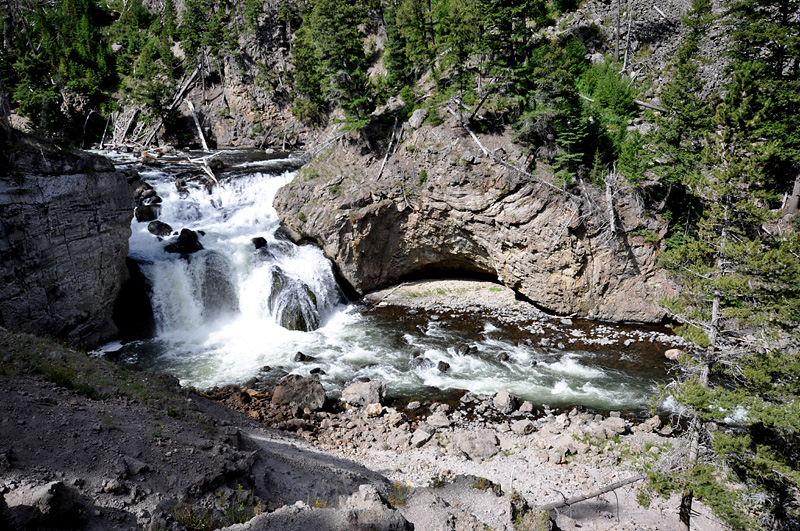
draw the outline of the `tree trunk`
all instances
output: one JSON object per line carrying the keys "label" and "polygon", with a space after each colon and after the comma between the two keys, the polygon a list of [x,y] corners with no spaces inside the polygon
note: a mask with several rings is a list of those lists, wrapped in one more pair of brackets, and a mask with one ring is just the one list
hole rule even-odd
{"label": "tree trunk", "polygon": [[621,0],[617,0],[616,26],[616,31],[615,54],[615,60],[619,62],[619,51],[620,29],[620,22]]}
{"label": "tree trunk", "polygon": [[800,207],[800,172],[796,177],[792,193],[788,199],[784,208],[784,215],[792,215],[797,214],[798,210]]}
{"label": "tree trunk", "polygon": [[679,521],[679,531],[690,531],[690,524],[691,512],[693,497],[693,491],[690,490],[682,496],[680,508]]}

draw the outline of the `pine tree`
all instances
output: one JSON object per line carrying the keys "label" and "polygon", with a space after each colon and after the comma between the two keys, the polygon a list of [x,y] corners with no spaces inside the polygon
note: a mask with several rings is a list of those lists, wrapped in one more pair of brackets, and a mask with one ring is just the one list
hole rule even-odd
{"label": "pine tree", "polygon": [[[663,490],[684,492],[680,521],[687,530],[692,498],[696,493],[734,528],[769,526],[774,529],[797,529],[800,488],[800,458],[794,444],[800,425],[797,414],[800,367],[796,361],[779,367],[772,363],[797,357],[796,341],[800,338],[800,267],[797,259],[800,240],[796,232],[775,230],[780,213],[770,209],[776,200],[768,167],[778,147],[757,135],[766,117],[755,93],[760,77],[758,65],[739,65],[722,103],[716,109],[713,130],[706,135],[702,158],[703,169],[684,181],[690,192],[701,200],[704,212],[684,244],[666,253],[665,264],[682,283],[681,295],[666,304],[676,318],[686,324],[680,331],[699,346],[681,362],[685,377],[668,391],[690,417],[691,452],[685,473],[667,479]],[[743,483],[744,489],[728,487],[730,477]],[[753,499],[762,500],[756,510],[763,519],[754,519]],[[714,431],[712,422],[728,426]]]}
{"label": "pine tree", "polygon": [[384,11],[383,14],[387,37],[383,62],[387,72],[387,80],[390,86],[399,88],[411,81],[409,63],[406,56],[406,43],[404,35],[398,24],[397,17],[397,12],[399,5],[399,0],[392,0]]}
{"label": "pine tree", "polygon": [[749,65],[757,70],[759,80],[754,92],[754,104],[763,112],[766,119],[758,124],[758,134],[777,146],[768,164],[768,169],[778,191],[789,192],[794,188],[794,203],[788,210],[793,214],[797,212],[797,198],[800,194],[800,16],[800,0],[730,0],[728,6],[728,26],[733,44],[730,54],[734,71],[742,65]]}
{"label": "pine tree", "polygon": [[[313,112],[319,111],[318,98],[311,92],[318,86],[328,103],[342,107],[349,119],[360,120],[369,112],[371,100],[367,75],[367,61],[363,46],[363,38],[357,27],[364,18],[364,13],[358,4],[353,5],[345,0],[318,0],[304,22],[305,33],[295,44],[293,53],[308,73],[297,71],[295,88],[308,104],[313,105]],[[300,112],[309,116],[305,111]]]}

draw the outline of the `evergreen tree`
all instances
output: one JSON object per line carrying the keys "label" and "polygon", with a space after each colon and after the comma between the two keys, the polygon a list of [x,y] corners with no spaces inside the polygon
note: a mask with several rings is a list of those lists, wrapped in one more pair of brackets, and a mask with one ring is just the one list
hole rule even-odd
{"label": "evergreen tree", "polygon": [[671,69],[672,77],[662,91],[660,96],[662,104],[668,111],[657,119],[657,130],[651,143],[655,152],[653,159],[655,164],[654,171],[662,182],[671,185],[680,184],[684,179],[699,172],[702,140],[711,126],[712,108],[700,98],[705,84],[699,74],[700,48],[703,39],[713,19],[710,0],[694,0],[692,8],[682,20],[688,30],[683,41],[677,50]]}
{"label": "evergreen tree", "polygon": [[395,23],[399,31],[404,47],[404,55],[410,68],[417,76],[429,68],[435,55],[435,46],[434,35],[430,22],[432,15],[429,0],[399,0],[395,13]]}
{"label": "evergreen tree", "polygon": [[319,109],[317,96],[313,92],[317,86],[328,102],[342,107],[349,119],[360,120],[369,112],[371,104],[367,75],[367,60],[363,47],[363,38],[357,27],[364,20],[364,13],[358,4],[353,5],[345,0],[318,0],[304,22],[305,31],[300,39],[296,41],[293,52],[295,59],[300,61],[303,72],[297,71],[295,89],[305,101],[314,106],[314,111]]}
{"label": "evergreen tree", "polygon": [[[685,181],[687,188],[703,202],[703,214],[685,243],[666,253],[665,264],[683,284],[680,296],[666,303],[677,319],[687,324],[680,331],[699,346],[681,362],[686,376],[669,391],[690,418],[691,453],[684,473],[656,479],[662,492],[683,491],[681,519],[687,530],[692,497],[697,494],[734,528],[796,529],[799,522],[800,460],[795,441],[800,427],[798,412],[800,367],[796,360],[800,326],[800,266],[797,259],[800,239],[795,231],[767,230],[781,215],[770,209],[775,199],[768,167],[778,147],[757,135],[764,117],[756,92],[760,71],[758,65],[740,65],[714,117],[714,128],[705,139],[701,170]],[[744,489],[729,487],[728,478],[742,482]],[[714,431],[712,422],[728,426]],[[774,362],[793,360],[779,367]]]}
{"label": "evergreen tree", "polygon": [[474,72],[470,64],[475,53],[478,36],[478,14],[475,0],[450,0],[442,3],[440,11],[442,16],[440,46],[446,50],[443,61],[443,67],[452,71],[452,81],[462,93],[471,88]]}
{"label": "evergreen tree", "polygon": [[[775,145],[775,150],[768,162],[767,168],[778,190],[786,192],[795,187],[796,197],[800,194],[800,16],[800,0],[730,0],[728,6],[728,23],[733,44],[731,54],[733,71],[746,64],[756,69],[758,81],[754,88],[754,105],[762,112],[765,119],[756,124],[758,128],[757,134]],[[798,211],[795,203],[792,213]]]}
{"label": "evergreen tree", "polygon": [[398,24],[397,17],[397,10],[399,6],[399,0],[390,0],[389,4],[383,13],[384,25],[386,29],[387,37],[385,48],[385,52],[383,61],[387,72],[387,80],[390,86],[397,88],[401,87],[411,81],[409,64],[406,55],[406,43],[404,35]]}

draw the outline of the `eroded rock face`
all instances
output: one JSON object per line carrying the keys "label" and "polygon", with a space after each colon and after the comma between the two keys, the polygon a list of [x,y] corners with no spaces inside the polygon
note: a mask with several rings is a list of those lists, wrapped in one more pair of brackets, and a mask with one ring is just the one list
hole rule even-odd
{"label": "eroded rock face", "polygon": [[106,158],[79,152],[65,153],[35,139],[14,134],[7,144],[0,146],[6,162],[0,169],[0,325],[26,332],[50,334],[73,343],[94,346],[111,338],[117,331],[112,319],[114,302],[127,275],[126,262],[133,205],[133,193],[126,180]]}
{"label": "eroded rock face", "polygon": [[[370,130],[355,134],[304,167],[294,181],[280,190],[274,202],[282,222],[294,239],[315,241],[334,262],[341,277],[359,294],[413,275],[468,274],[489,274],[551,312],[618,321],[659,322],[666,314],[658,303],[670,289],[664,273],[657,268],[658,238],[663,235],[667,224],[647,216],[633,195],[621,186],[613,198],[617,235],[611,233],[604,190],[587,185],[562,192],[547,184],[553,177],[542,166],[530,177],[489,159],[453,120],[442,125],[403,132],[403,140],[377,179],[385,146],[374,145],[375,139],[391,136]],[[517,167],[526,167],[526,158],[507,135],[481,135],[483,146]]]}

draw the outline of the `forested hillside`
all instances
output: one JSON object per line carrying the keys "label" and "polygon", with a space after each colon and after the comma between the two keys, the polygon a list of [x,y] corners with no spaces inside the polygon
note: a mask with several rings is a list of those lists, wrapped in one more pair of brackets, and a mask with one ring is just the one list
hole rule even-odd
{"label": "forested hillside", "polygon": [[[547,167],[559,191],[578,195],[583,187],[629,186],[652,213],[670,222],[662,244],[662,262],[683,288],[665,303],[681,332],[699,346],[682,357],[680,380],[663,391],[677,401],[693,436],[691,451],[678,471],[652,471],[651,494],[684,493],[682,513],[688,521],[692,496],[699,496],[737,528],[796,529],[800,522],[800,352],[800,215],[800,2],[796,0],[695,0],[681,19],[644,3],[579,4],[571,0],[490,1],[486,0],[258,1],[202,0],[156,3],[117,0],[104,4],[90,0],[9,0],[0,8],[4,21],[0,74],[12,96],[13,110],[33,131],[91,144],[100,141],[110,115],[135,106],[142,111],[139,120],[152,129],[173,133],[171,138],[186,138],[178,108],[184,85],[199,79],[204,95],[236,70],[256,114],[266,97],[284,120],[294,119],[310,132],[341,121],[351,130],[392,132],[392,124],[405,122],[417,108],[427,109],[427,124],[438,124],[451,112],[468,131],[487,134],[509,130],[528,155],[528,168]],[[261,130],[276,125],[251,118],[248,143],[259,146]],[[224,94],[214,113],[228,120],[233,96]],[[646,7],[650,23],[640,25]]]}

